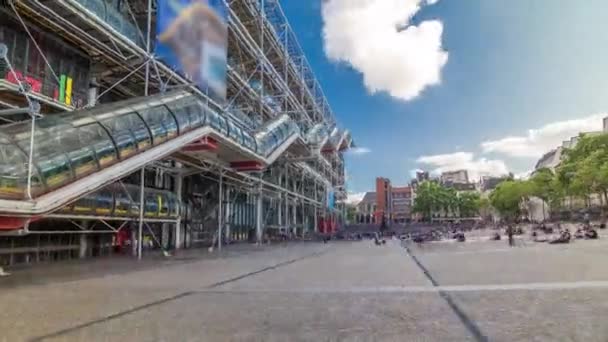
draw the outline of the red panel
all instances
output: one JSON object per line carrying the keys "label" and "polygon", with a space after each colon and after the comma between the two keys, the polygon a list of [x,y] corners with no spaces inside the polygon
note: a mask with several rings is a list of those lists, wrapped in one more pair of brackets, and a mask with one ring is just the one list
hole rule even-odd
{"label": "red panel", "polygon": [[184,151],[192,152],[201,151],[210,151],[217,150],[218,146],[218,141],[211,137],[205,137],[189,144],[182,149]]}
{"label": "red panel", "polygon": [[237,162],[233,162],[231,163],[231,167],[238,171],[260,171],[264,169],[264,165],[257,161],[239,161]]}
{"label": "red panel", "polygon": [[31,222],[36,221],[40,219],[40,217],[25,218],[23,217],[10,217],[0,216],[0,230],[15,230],[23,228],[29,219],[30,221]]}

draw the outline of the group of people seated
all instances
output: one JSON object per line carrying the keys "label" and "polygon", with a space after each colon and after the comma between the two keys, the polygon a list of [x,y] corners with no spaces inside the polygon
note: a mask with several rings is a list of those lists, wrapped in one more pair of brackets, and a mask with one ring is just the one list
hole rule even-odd
{"label": "group of people seated", "polygon": [[[569,243],[572,239],[572,235],[568,228],[562,229],[561,225],[557,222],[556,227],[559,231],[559,235],[555,238],[551,240],[544,237],[540,237],[537,231],[532,232],[533,241],[537,242],[547,242],[547,241],[551,244],[562,244]],[[574,235],[574,239],[598,239],[599,237],[597,230],[593,229],[589,222],[586,222],[580,227],[576,231]],[[549,234],[553,233],[553,227],[548,227],[543,223],[541,225],[539,230],[543,231],[545,234]]]}

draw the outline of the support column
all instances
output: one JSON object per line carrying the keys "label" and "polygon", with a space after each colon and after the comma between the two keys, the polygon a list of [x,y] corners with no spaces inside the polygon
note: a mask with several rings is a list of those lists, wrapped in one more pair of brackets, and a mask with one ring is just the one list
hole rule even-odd
{"label": "support column", "polygon": [[[87,258],[89,254],[88,251],[89,251],[88,236],[87,234],[80,234],[79,253],[79,258],[82,259]],[[88,229],[88,222],[84,221],[80,223],[83,228]]]}
{"label": "support column", "polygon": [[279,197],[277,205],[278,208],[277,211],[278,220],[277,225],[280,227],[282,227],[283,215],[282,205],[282,201],[283,195],[279,193]]}
{"label": "support column", "polygon": [[[184,237],[182,217],[185,214],[180,210],[178,217],[176,221],[175,234],[175,250],[182,249]],[[175,191],[177,198],[177,204],[179,208],[184,208],[182,204],[183,177],[181,173],[181,164],[176,162],[176,167],[179,173],[175,178]]]}
{"label": "support column", "polygon": [[231,211],[232,207],[231,200],[231,189],[227,187],[225,193],[225,198],[227,199],[225,207],[225,221],[224,219],[225,225],[224,223],[225,229],[225,235],[226,241],[230,241],[231,231],[231,225],[232,223],[230,219]]}
{"label": "support column", "polygon": [[295,201],[292,207],[292,218],[293,216],[292,225],[292,230],[293,236],[296,236],[297,234],[297,204]]}
{"label": "support column", "polygon": [[263,224],[263,195],[261,191],[260,189],[260,191],[257,195],[256,204],[256,240],[258,244],[262,244]]}
{"label": "support column", "polygon": [[139,220],[138,228],[137,249],[137,256],[140,261],[142,257],[143,235],[143,221],[145,201],[144,202],[145,190],[144,192],[145,186],[144,180],[145,174],[145,167],[142,167],[140,173],[140,187]]}
{"label": "support column", "polygon": [[161,246],[164,251],[168,251],[170,243],[169,240],[169,235],[170,227],[168,223],[162,223],[161,228]]}
{"label": "support column", "polygon": [[318,209],[316,205],[314,207],[314,224],[313,228],[315,233],[319,232],[318,231]]}
{"label": "support column", "polygon": [[217,214],[218,220],[218,230],[217,234],[218,240],[218,250],[220,250],[221,252],[222,246],[222,237],[223,216],[222,208],[223,196],[223,171],[220,171],[219,186],[219,193],[218,216]]}

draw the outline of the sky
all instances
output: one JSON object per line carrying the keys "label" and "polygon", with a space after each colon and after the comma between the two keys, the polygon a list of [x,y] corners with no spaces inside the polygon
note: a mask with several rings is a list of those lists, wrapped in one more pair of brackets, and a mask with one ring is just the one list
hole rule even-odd
{"label": "sky", "polygon": [[347,186],[353,198],[373,189],[375,176],[389,177],[395,185],[406,185],[417,168],[435,173],[465,168],[474,177],[512,172],[520,176],[532,170],[539,157],[581,131],[601,130],[603,117],[608,115],[608,44],[608,0],[508,0],[283,0],[281,4],[322,87],[340,126],[351,131],[358,147],[347,154]]}

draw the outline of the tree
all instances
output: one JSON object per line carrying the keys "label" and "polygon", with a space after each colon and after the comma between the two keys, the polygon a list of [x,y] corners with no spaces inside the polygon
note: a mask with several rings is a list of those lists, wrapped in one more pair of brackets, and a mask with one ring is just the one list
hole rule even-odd
{"label": "tree", "polygon": [[543,210],[543,220],[546,220],[545,213],[545,203],[549,203],[554,195],[556,190],[553,189],[555,176],[551,170],[547,168],[543,168],[538,170],[537,170],[529,181],[530,183],[530,189],[531,195],[538,197],[542,200]]}
{"label": "tree", "polygon": [[490,201],[492,205],[500,214],[505,219],[510,220],[514,220],[518,218],[522,215],[521,203],[527,199],[531,194],[531,183],[527,181],[517,180],[511,181],[510,179],[499,184],[495,190],[490,194]]}
{"label": "tree", "polygon": [[461,217],[471,217],[477,215],[479,211],[479,194],[475,192],[468,192],[458,193],[455,189],[444,187],[435,182],[429,181],[422,182],[417,190],[414,202],[413,211],[422,214],[425,219],[430,219],[434,213],[441,212],[446,216]]}
{"label": "tree", "polygon": [[[599,194],[601,202],[605,205],[608,205],[608,134],[593,135],[587,134],[581,134],[576,145],[572,148],[564,150],[562,161],[556,172],[556,177],[559,183],[559,188],[560,192],[556,191],[556,195],[576,197],[582,198],[587,206],[590,204],[590,199],[593,194]],[[557,190],[558,187],[553,187]]]}
{"label": "tree", "polygon": [[459,205],[458,210],[461,217],[472,217],[478,215],[480,211],[480,201],[481,201],[479,193],[470,191],[472,192],[463,192],[458,195],[458,203]]}

